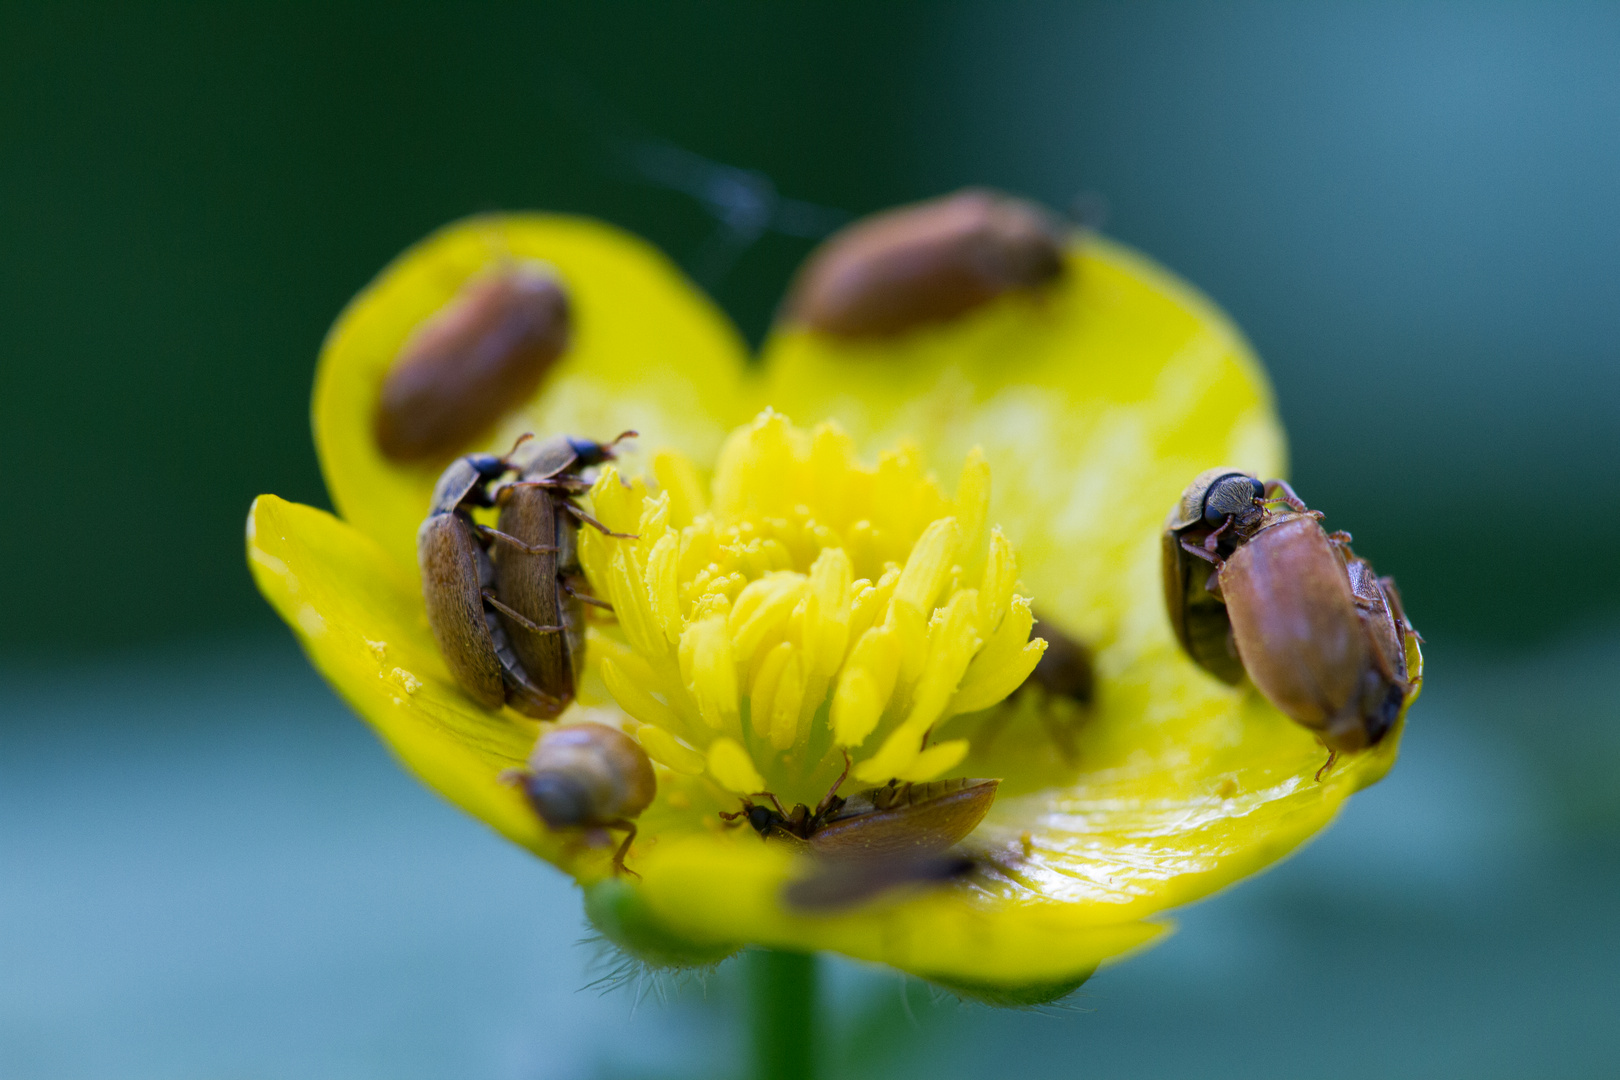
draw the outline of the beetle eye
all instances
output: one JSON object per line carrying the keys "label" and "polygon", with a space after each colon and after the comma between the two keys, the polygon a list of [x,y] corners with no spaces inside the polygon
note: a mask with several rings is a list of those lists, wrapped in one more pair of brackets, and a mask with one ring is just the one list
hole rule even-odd
{"label": "beetle eye", "polygon": [[1205,523],[1211,526],[1217,526],[1226,518],[1227,514],[1217,505],[1214,502],[1206,503],[1203,519]]}
{"label": "beetle eye", "polygon": [[505,471],[507,467],[506,463],[502,458],[489,454],[474,454],[466,456],[466,461],[480,476],[489,477],[495,476]]}
{"label": "beetle eye", "polygon": [[1254,491],[1254,497],[1257,499],[1264,499],[1265,495],[1265,486],[1263,482],[1258,479],[1251,479],[1251,484]]}
{"label": "beetle eye", "polygon": [[769,808],[755,805],[751,807],[748,812],[749,821],[751,826],[762,835],[766,833],[772,822],[772,813]]}

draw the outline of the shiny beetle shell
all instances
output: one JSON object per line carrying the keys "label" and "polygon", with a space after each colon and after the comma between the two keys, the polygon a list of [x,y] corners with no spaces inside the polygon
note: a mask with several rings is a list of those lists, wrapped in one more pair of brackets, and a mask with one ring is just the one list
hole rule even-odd
{"label": "shiny beetle shell", "polygon": [[1059,277],[1064,270],[1065,229],[1045,210],[1029,202],[986,190],[970,190],[873,215],[841,230],[810,256],[794,283],[784,306],[785,317],[821,333],[853,338],[886,336],[949,320],[1010,291],[1034,289]]}
{"label": "shiny beetle shell", "polygon": [[538,815],[552,828],[612,825],[620,820],[637,817],[652,801],[656,793],[656,779],[650,760],[638,743],[617,728],[590,722],[552,728],[543,732],[520,778],[524,793]]}
{"label": "shiny beetle shell", "polygon": [[482,589],[490,583],[482,580],[481,565],[489,561],[469,525],[454,513],[439,513],[426,518],[418,532],[418,553],[428,620],[445,661],[462,690],[486,709],[498,709],[504,704],[506,692],[496,645],[486,619]]}
{"label": "shiny beetle shell", "polygon": [[961,778],[919,783],[892,784],[856,793],[807,838],[818,852],[843,858],[867,860],[909,859],[940,854],[967,837],[986,815],[994,800],[1000,780]]}
{"label": "shiny beetle shell", "polygon": [[533,395],[547,370],[565,352],[571,331],[568,296],[547,268],[536,264],[511,263],[474,279],[409,339],[380,387],[375,420],[375,438],[384,457],[400,462],[444,460],[493,426],[504,414]]}
{"label": "shiny beetle shell", "polygon": [[1347,555],[1311,515],[1289,513],[1237,546],[1218,572],[1236,647],[1251,681],[1279,710],[1318,734],[1330,750],[1351,752],[1377,743],[1391,729],[1410,690],[1405,659],[1405,630],[1376,575],[1364,561]]}
{"label": "shiny beetle shell", "polygon": [[1254,502],[1264,496],[1264,486],[1254,475],[1228,468],[1214,468],[1201,473],[1189,484],[1167,517],[1162,538],[1162,564],[1164,595],[1172,628],[1185,651],[1204,669],[1231,686],[1241,682],[1245,673],[1237,652],[1226,607],[1210,588],[1214,564],[1189,553],[1181,545],[1190,534],[1206,535],[1211,526],[1219,527],[1221,518],[1229,515],[1251,521],[1260,516]]}
{"label": "shiny beetle shell", "polygon": [[534,684],[557,703],[556,712],[572,700],[585,662],[584,578],[577,551],[578,516],[572,497],[584,483],[578,480],[578,471],[611,457],[610,445],[566,436],[546,441],[525,454],[519,481],[502,489],[499,531],[529,546],[527,550],[503,544],[494,554],[495,588],[505,609],[496,613],[522,667]]}

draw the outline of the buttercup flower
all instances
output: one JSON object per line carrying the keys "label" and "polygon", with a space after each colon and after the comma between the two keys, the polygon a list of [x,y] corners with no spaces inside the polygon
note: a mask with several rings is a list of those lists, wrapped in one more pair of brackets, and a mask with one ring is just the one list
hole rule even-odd
{"label": "buttercup flower", "polygon": [[[341,315],[322,352],[312,408],[317,445],[337,516],[263,495],[248,518],[248,552],[255,578],[325,676],[424,784],[580,881],[591,921],[619,946],[655,964],[706,964],[751,944],[879,961],[984,1000],[1023,1004],[1061,997],[1103,962],[1154,941],[1167,927],[1157,916],[1266,866],[1326,825],[1348,794],[1380,778],[1395,760],[1400,728],[1370,750],[1347,755],[1318,782],[1322,746],[1253,691],[1213,680],[1180,652],[1164,614],[1159,558],[1163,516],[1194,474],[1223,463],[1271,477],[1284,471],[1284,443],[1262,372],[1242,338],[1207,300],[1141,256],[1098,236],[1071,239],[1058,276],[898,333],[838,335],[784,319],[754,364],[726,319],[656,251],[611,227],[565,216],[480,216],[445,228],[400,256]],[[414,332],[481,275],[514,264],[542,264],[561,284],[572,314],[571,340],[530,397],[512,403],[465,451],[505,452],[524,432],[605,439],[636,429],[580,502],[619,538],[583,527],[579,554],[592,591],[615,610],[591,625],[577,701],[557,722],[602,721],[631,733],[657,765],[658,787],[620,876],[607,850],[546,827],[501,773],[524,763],[542,725],[511,710],[485,711],[455,684],[427,626],[414,538],[444,458],[402,466],[378,450],[376,414],[383,379]],[[814,807],[846,765],[845,794],[895,781],[999,778],[994,805],[966,842],[976,869],[946,884],[890,890],[828,911],[795,908],[784,891],[808,872],[804,851],[722,818],[762,791]],[[1092,649],[1095,699],[1083,707],[1024,682],[1042,655],[1044,626]]]}

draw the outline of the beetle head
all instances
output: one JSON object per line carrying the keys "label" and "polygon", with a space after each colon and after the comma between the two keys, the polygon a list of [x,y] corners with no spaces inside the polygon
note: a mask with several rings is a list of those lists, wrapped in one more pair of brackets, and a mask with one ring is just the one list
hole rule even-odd
{"label": "beetle head", "polygon": [[766,806],[755,804],[750,804],[746,811],[749,824],[762,836],[768,835],[771,829],[778,824],[780,817],[775,811]]}
{"label": "beetle head", "polygon": [[1239,524],[1248,524],[1250,519],[1260,512],[1259,507],[1265,493],[1264,486],[1258,479],[1244,474],[1230,474],[1214,481],[1209,487],[1205,495],[1202,517],[1205,525],[1218,526],[1229,517],[1236,518]]}
{"label": "beetle head", "polygon": [[627,438],[634,438],[639,434],[631,429],[622,433],[608,443],[599,443],[592,440],[567,436],[567,441],[577,458],[576,464],[581,467],[598,465],[615,457],[614,449],[618,443]]}

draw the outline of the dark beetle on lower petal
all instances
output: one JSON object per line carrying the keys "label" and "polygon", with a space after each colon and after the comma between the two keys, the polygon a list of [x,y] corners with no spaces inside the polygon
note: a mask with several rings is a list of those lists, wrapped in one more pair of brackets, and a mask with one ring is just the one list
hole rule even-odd
{"label": "dark beetle on lower petal", "polygon": [[613,856],[614,870],[625,870],[624,859],[638,830],[633,821],[652,801],[656,793],[656,778],[650,760],[637,742],[617,729],[594,721],[552,728],[541,733],[525,769],[507,771],[502,778],[521,787],[533,810],[552,829],[583,828],[587,839],[598,843],[610,828],[626,832],[625,837]]}
{"label": "dark beetle on lower petal", "polygon": [[1349,534],[1325,532],[1319,519],[1282,480],[1265,482],[1237,470],[1210,470],[1193,481],[1167,520],[1164,544],[1166,600],[1176,635],[1191,657],[1222,680],[1235,683],[1245,675],[1278,709],[1317,734],[1333,756],[1375,745],[1389,732],[1416,687],[1407,666],[1407,645],[1417,636],[1403,612],[1393,579],[1381,578],[1351,549]]}
{"label": "dark beetle on lower petal", "polygon": [[760,793],[763,803],[744,797],[741,810],[719,815],[727,821],[746,821],[765,839],[779,838],[805,841],[820,854],[852,859],[884,859],[938,855],[968,836],[988,812],[1000,781],[995,779],[952,779],[918,783],[891,781],[887,785],[862,791],[846,799],[836,794],[850,770],[847,758],[844,771],[814,810],[801,803],[787,811],[773,793]]}

